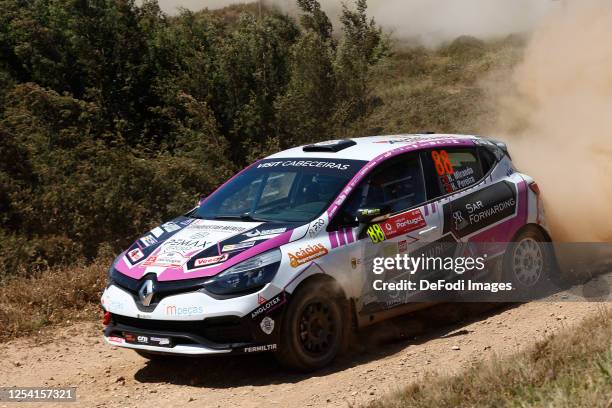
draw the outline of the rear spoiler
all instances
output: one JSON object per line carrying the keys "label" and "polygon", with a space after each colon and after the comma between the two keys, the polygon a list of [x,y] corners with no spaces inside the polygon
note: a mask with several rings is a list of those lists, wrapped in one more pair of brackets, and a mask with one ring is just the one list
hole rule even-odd
{"label": "rear spoiler", "polygon": [[491,139],[488,140],[491,142],[501,150],[511,159],[510,153],[509,152],[508,147],[506,143],[502,141]]}

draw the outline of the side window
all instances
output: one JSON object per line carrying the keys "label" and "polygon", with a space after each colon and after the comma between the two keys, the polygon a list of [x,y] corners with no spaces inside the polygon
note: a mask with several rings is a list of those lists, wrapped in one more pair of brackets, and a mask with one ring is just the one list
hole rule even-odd
{"label": "side window", "polygon": [[442,148],[429,151],[423,153],[426,174],[426,178],[428,183],[428,194],[429,198],[434,198],[448,194],[472,186],[482,179],[483,175],[483,169],[478,157],[477,151],[473,149],[446,149]]}
{"label": "side window", "polygon": [[352,193],[343,210],[343,214],[355,214],[359,208],[376,208],[389,207],[393,213],[405,210],[424,202],[426,198],[424,182],[419,158],[413,155],[408,157],[401,157],[393,159],[389,163],[384,163],[373,171]]}
{"label": "side window", "polygon": [[299,182],[293,199],[292,206],[308,205],[310,203],[329,203],[334,197],[338,188],[338,182],[336,178],[332,176],[324,174],[315,173],[313,174],[303,175]]}
{"label": "side window", "polygon": [[481,163],[482,165],[483,175],[486,175],[495,165],[497,161],[495,155],[486,147],[481,147],[479,150]]}

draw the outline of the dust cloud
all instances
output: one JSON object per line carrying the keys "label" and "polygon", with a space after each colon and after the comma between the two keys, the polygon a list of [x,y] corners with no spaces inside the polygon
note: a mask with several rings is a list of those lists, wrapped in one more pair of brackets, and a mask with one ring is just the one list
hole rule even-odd
{"label": "dust cloud", "polygon": [[593,242],[612,241],[612,3],[608,0],[570,0],[562,3],[544,18],[534,32],[525,51],[524,59],[515,70],[508,87],[497,85],[491,90],[497,94],[499,118],[496,131],[509,141],[511,152],[520,170],[533,176],[540,186],[545,198],[547,212],[556,240],[575,242]]}
{"label": "dust cloud", "polygon": [[[484,39],[495,37],[502,37],[512,33],[529,32],[556,2],[552,0],[368,0],[368,14],[373,18],[396,38],[402,40],[411,40],[430,47],[434,47],[462,35],[470,35]],[[159,0],[160,5],[164,11],[175,15],[178,6],[196,11],[205,8],[214,9],[237,3],[245,3],[249,1],[231,0]],[[320,0],[321,5],[333,21],[338,21],[343,2],[350,6],[355,2],[351,0]],[[295,0],[262,0],[262,4],[273,5],[292,15],[299,13]]]}
{"label": "dust cloud", "polygon": [[[500,37],[515,33],[529,32],[556,2],[550,0],[408,0],[368,0],[368,15],[372,16],[386,31],[391,32],[394,38],[401,40],[410,40],[429,47],[436,47],[461,35],[469,35],[484,39]],[[331,0],[322,0],[320,5],[336,22],[341,11],[342,3],[352,5],[353,1]],[[268,3],[272,3],[291,13],[296,12],[294,0],[267,0]]]}
{"label": "dust cloud", "polygon": [[[470,35],[484,39],[500,37],[519,32],[530,33],[530,39],[522,63],[512,72],[499,72],[495,81],[489,81],[487,86],[495,101],[498,117],[494,126],[484,129],[487,133],[509,140],[511,152],[520,169],[535,178],[543,192],[554,235],[556,240],[591,242],[612,241],[612,1],[606,0],[370,0],[368,13],[397,39],[414,40],[429,47],[435,47],[460,35]],[[223,7],[229,4],[248,2],[232,0],[159,0],[164,11],[172,13],[180,6],[194,10]],[[262,0],[262,4],[273,5],[290,14],[297,14],[296,2],[292,0]],[[336,22],[341,9],[341,0],[322,0],[322,6]]]}

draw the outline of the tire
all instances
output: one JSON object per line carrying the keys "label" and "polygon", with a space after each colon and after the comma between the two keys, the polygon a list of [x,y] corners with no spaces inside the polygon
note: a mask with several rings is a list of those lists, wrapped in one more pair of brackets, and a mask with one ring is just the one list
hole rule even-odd
{"label": "tire", "polygon": [[308,283],[297,289],[289,304],[282,323],[281,329],[279,350],[275,353],[277,360],[285,367],[305,372],[317,370],[331,363],[340,353],[346,349],[348,336],[350,328],[347,303],[343,296],[332,290],[332,282],[319,280],[315,282]]}
{"label": "tire", "polygon": [[550,278],[551,271],[554,258],[547,240],[545,236],[538,228],[534,227],[528,226],[517,234],[517,235],[509,245],[503,261],[503,273],[504,281],[512,283],[514,289],[520,294],[521,300],[533,300],[533,297],[543,293],[538,293],[545,285]]}

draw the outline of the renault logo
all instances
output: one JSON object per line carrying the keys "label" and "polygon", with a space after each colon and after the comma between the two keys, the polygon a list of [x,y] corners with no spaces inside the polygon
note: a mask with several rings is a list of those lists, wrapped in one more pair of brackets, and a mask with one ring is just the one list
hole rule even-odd
{"label": "renault logo", "polygon": [[138,292],[141,303],[145,306],[149,306],[153,298],[154,292],[154,287],[153,282],[151,279],[147,279],[142,285]]}

